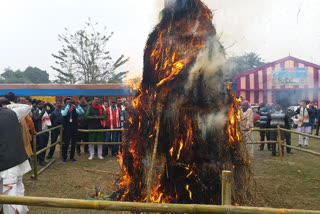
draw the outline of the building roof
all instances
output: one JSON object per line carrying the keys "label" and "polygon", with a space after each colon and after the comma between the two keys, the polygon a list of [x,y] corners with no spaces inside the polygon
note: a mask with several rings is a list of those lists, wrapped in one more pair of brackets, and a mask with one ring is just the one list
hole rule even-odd
{"label": "building roof", "polygon": [[106,84],[0,84],[0,89],[129,89],[129,87],[121,83],[110,83]]}
{"label": "building roof", "polygon": [[81,95],[92,96],[133,96],[137,91],[126,86],[123,84],[0,84],[0,95],[5,93],[12,92],[17,96],[77,96]]}
{"label": "building roof", "polygon": [[294,61],[305,65],[306,66],[314,67],[315,68],[320,69],[320,65],[319,65],[302,60],[291,56],[289,56],[284,58],[268,63],[267,63],[263,65],[258,67],[234,76],[234,80],[236,80],[244,76],[251,74],[260,70],[266,69],[266,68],[274,66],[281,63],[289,60],[293,60]]}

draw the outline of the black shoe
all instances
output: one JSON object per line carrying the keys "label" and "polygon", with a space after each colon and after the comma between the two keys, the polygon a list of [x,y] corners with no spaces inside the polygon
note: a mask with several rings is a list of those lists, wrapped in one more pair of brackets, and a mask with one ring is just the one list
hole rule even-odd
{"label": "black shoe", "polygon": [[299,144],[298,147],[302,147],[303,146]]}
{"label": "black shoe", "polygon": [[66,159],[63,159],[62,162],[64,165],[66,163]]}
{"label": "black shoe", "polygon": [[45,158],[50,159],[53,157],[50,155],[49,155]]}
{"label": "black shoe", "polygon": [[264,149],[260,148],[259,147],[258,151],[264,151]]}
{"label": "black shoe", "polygon": [[39,161],[39,165],[44,166],[48,165],[47,164],[45,161],[41,161],[40,163]]}
{"label": "black shoe", "polygon": [[305,149],[308,149],[308,145],[305,145]]}
{"label": "black shoe", "polygon": [[73,158],[71,159],[70,160],[70,161],[75,162],[77,162],[77,160]]}

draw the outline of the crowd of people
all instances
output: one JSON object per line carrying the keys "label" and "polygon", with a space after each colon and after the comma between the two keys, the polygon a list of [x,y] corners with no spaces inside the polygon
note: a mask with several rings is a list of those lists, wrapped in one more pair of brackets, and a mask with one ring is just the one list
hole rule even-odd
{"label": "crowd of people", "polygon": [[[32,100],[28,97],[17,97],[12,93],[8,93],[0,97],[0,126],[1,130],[0,135],[0,193],[11,195],[24,196],[24,187],[22,182],[22,178],[24,174],[31,170],[29,161],[33,152],[33,136],[36,136],[36,150],[39,151],[47,147],[49,140],[49,132],[42,132],[48,129],[61,125],[63,126],[62,141],[62,163],[66,163],[68,159],[76,163],[75,154],[81,155],[81,146],[76,142],[122,142],[121,129],[126,126],[127,111],[130,107],[130,101],[119,98],[112,99],[109,106],[109,102],[104,102],[97,96],[91,97],[79,96],[79,102],[73,101],[73,97],[66,97],[64,100],[58,99],[53,104],[45,102],[41,100]],[[98,159],[104,159],[108,154],[108,145],[98,145],[90,144],[84,146],[83,153],[88,155],[91,161],[97,152]],[[17,205],[4,205],[0,210],[6,213],[27,213],[29,209],[25,206]],[[47,164],[45,160],[53,157],[55,150],[55,146],[50,148],[47,156],[45,151],[37,155],[38,164],[44,166]],[[54,129],[51,133],[51,143],[56,143],[60,134],[60,129]],[[112,157],[116,157],[119,152],[119,145],[112,145],[111,153]],[[104,129],[108,129],[111,131],[101,132],[79,132],[79,129],[89,130]]]}
{"label": "crowd of people", "polygon": [[[293,112],[285,107],[284,105],[276,104],[273,106],[262,103],[260,104],[257,112],[260,116],[259,125],[261,129],[276,128],[280,125],[280,128],[288,129],[292,128],[289,121],[292,116],[298,117],[298,123],[296,131],[301,133],[312,134],[314,128],[316,125],[316,136],[319,133],[320,115],[318,110],[315,106],[315,101],[301,100],[299,108]],[[243,132],[247,132],[245,136],[247,142],[253,141],[253,137],[252,133],[248,131],[254,127],[253,118],[253,112],[250,107],[250,103],[246,100],[241,103],[241,120],[240,127]],[[266,140],[269,141],[278,141],[278,135],[277,131],[260,131],[260,141],[263,142]],[[287,145],[291,145],[291,132],[281,131],[280,136],[281,140],[286,142]],[[309,142],[309,137],[301,135],[299,135],[299,139],[298,146],[308,148]],[[276,155],[276,143],[267,143],[267,149],[272,152],[272,156]],[[248,144],[248,151],[253,158],[254,150],[253,144]],[[261,143],[259,149],[261,152],[265,147],[265,143]],[[291,152],[291,148],[287,147],[286,150],[288,154],[294,154]],[[284,154],[284,150],[282,146],[282,154]]]}

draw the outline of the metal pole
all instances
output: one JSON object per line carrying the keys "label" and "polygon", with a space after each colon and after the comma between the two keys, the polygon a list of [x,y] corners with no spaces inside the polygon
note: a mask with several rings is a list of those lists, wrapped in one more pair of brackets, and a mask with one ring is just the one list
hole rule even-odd
{"label": "metal pole", "polygon": [[222,205],[231,205],[231,175],[232,175],[231,171],[225,170],[223,170],[222,173]]}
{"label": "metal pole", "polygon": [[34,167],[33,165],[34,175],[34,179],[37,179],[37,170],[38,172],[37,165],[37,153],[36,155],[37,151],[37,145],[36,136],[38,135],[33,135],[33,161],[34,165],[33,163]]}

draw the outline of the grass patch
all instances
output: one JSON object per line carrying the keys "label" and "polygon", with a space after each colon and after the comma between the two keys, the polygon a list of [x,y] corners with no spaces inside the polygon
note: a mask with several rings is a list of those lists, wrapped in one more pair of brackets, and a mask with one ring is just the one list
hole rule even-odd
{"label": "grass patch", "polygon": [[[262,151],[258,151],[258,145],[255,145],[255,157],[253,163],[253,170],[257,193],[257,206],[281,208],[309,209],[320,210],[320,172],[318,169],[320,157],[295,150],[292,150],[294,154],[289,154],[285,153],[282,164],[278,153],[276,157],[271,157],[271,152],[266,150]],[[61,163],[59,156],[59,146],[57,150],[55,157],[57,161],[48,169],[39,176],[37,182],[31,179],[31,172],[24,176],[24,182],[26,190],[25,195],[30,196],[83,199],[94,192],[95,185],[102,185],[102,192],[111,193],[117,189],[117,185],[120,174],[120,168],[119,164],[115,158],[108,157],[103,160],[96,159],[89,161],[87,155],[76,156],[77,163],[68,162],[65,164]],[[82,214],[101,213],[106,211],[71,209],[36,207],[30,207],[31,213],[42,214],[75,213]],[[320,152],[320,140],[309,139],[309,149],[315,151]],[[298,146],[298,135],[292,134],[292,146]],[[102,170],[108,172],[96,172],[83,170],[84,168],[94,170]],[[255,140],[259,140],[259,134],[254,132]]]}

